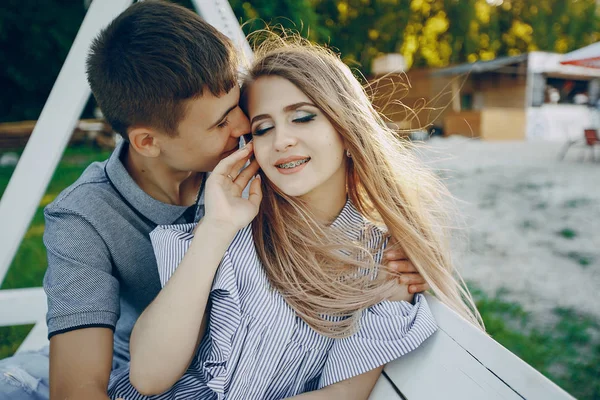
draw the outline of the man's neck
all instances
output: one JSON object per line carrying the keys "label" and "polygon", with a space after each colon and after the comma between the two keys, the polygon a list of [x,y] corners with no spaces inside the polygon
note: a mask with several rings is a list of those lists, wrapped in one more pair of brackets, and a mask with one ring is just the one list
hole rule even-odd
{"label": "man's neck", "polygon": [[203,173],[187,171],[177,171],[170,168],[161,163],[158,159],[154,158],[143,157],[130,148],[129,148],[122,157],[122,162],[129,174],[132,178],[142,190],[155,199],[164,203],[182,206],[189,206],[194,204],[203,178]]}

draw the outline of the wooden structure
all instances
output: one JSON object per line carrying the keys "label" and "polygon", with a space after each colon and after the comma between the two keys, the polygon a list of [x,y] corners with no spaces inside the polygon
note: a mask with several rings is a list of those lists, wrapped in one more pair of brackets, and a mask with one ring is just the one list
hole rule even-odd
{"label": "wooden structure", "polygon": [[[429,295],[428,300],[440,329],[420,348],[386,367],[370,398],[374,400],[415,399],[553,399],[560,400],[573,398],[546,378]],[[130,4],[131,0],[97,0],[92,3],[18,165],[0,202],[0,282],[4,277],[7,269],[41,199],[90,93],[85,77],[84,62],[90,43],[97,33]],[[47,343],[47,328],[45,323],[46,299],[42,288],[0,290],[0,326],[36,324],[18,351],[38,349]],[[194,4],[201,15],[220,30],[239,43],[244,52],[249,49],[231,9],[225,0],[193,0]]]}
{"label": "wooden structure", "polygon": [[382,82],[399,81],[397,85],[375,85],[381,76],[370,79],[378,89],[376,103],[382,112],[401,129],[413,130],[437,126],[443,129],[445,135],[460,135],[487,140],[539,140],[568,141],[578,139],[585,129],[600,129],[600,68],[593,68],[588,60],[586,66],[575,65],[571,56],[563,63],[563,54],[540,52],[532,52],[510,57],[502,57],[489,61],[482,61],[434,70],[412,70],[393,78],[383,78]]}
{"label": "wooden structure", "polygon": [[[85,119],[78,121],[70,137],[69,144],[91,144],[103,148],[114,148],[115,142],[115,135],[108,123],[103,120],[95,119]],[[0,123],[0,150],[9,149],[17,149],[25,147],[32,133],[37,121],[19,121],[21,122]]]}

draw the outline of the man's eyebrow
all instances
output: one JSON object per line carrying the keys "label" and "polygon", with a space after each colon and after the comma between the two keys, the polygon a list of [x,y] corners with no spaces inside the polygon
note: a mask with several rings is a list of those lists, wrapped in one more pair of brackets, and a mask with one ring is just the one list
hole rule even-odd
{"label": "man's eyebrow", "polygon": [[[300,103],[295,103],[284,107],[283,109],[286,113],[287,112],[295,110],[300,107],[303,106],[308,105],[306,106],[317,107],[313,104],[308,102],[298,102]],[[252,124],[257,121],[268,118],[270,116],[267,114],[261,114],[252,118],[251,123]]]}
{"label": "man's eyebrow", "polygon": [[221,123],[222,120],[225,119],[228,114],[238,106],[238,104],[236,103],[225,111],[223,114],[215,123],[211,125],[208,129],[212,129],[220,123]]}

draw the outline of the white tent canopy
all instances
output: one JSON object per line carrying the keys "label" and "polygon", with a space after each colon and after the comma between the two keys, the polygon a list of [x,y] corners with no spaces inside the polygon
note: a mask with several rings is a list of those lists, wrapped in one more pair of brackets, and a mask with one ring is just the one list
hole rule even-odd
{"label": "white tent canopy", "polygon": [[565,64],[572,65],[582,66],[590,68],[596,68],[600,69],[600,41],[574,51],[566,54],[561,61],[561,64]]}

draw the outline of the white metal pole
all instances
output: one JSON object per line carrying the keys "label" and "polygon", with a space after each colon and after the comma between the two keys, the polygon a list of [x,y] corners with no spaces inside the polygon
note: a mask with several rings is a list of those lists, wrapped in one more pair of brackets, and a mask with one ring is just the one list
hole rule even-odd
{"label": "white metal pole", "polygon": [[128,6],[133,0],[99,0],[93,1],[86,15],[30,138],[18,164],[0,201],[0,283],[2,282],[43,195],[70,138],[72,132],[90,95],[90,91],[85,75],[85,59],[91,43],[96,34]]}
{"label": "white metal pole", "polygon": [[227,0],[191,0],[197,11],[205,20],[231,39],[248,60],[251,60],[253,54],[250,46],[230,5]]}

